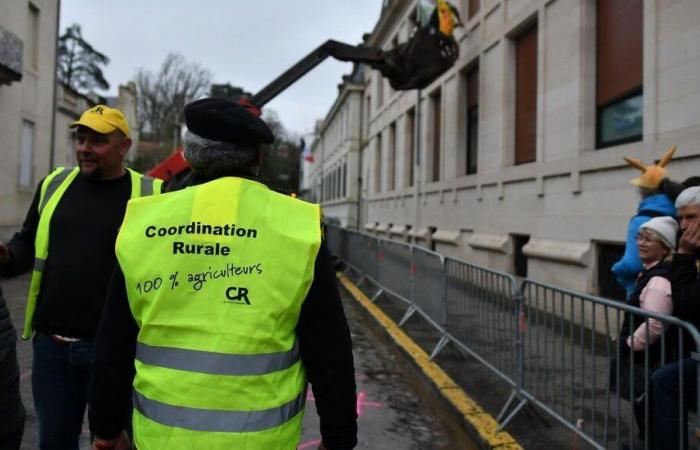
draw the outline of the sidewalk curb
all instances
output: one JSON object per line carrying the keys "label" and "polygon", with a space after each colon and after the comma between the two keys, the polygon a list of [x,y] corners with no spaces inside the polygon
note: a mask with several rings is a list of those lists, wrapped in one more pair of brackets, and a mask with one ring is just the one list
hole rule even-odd
{"label": "sidewalk curb", "polygon": [[485,411],[470,397],[436,364],[430,360],[428,354],[400,329],[397,324],[375,305],[369,299],[354,283],[341,273],[336,273],[341,284],[346,290],[385,330],[390,337],[404,353],[412,359],[414,363],[429,380],[437,391],[462,419],[469,432],[476,441],[477,445],[483,449],[514,450],[522,450],[522,448],[510,434],[503,431],[496,433],[498,425],[495,419]]}

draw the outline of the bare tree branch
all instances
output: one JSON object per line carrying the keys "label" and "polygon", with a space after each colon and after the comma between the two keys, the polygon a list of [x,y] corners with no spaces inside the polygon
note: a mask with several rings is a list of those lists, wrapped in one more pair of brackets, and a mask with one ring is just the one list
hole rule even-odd
{"label": "bare tree branch", "polygon": [[186,104],[207,94],[212,80],[212,73],[197,63],[188,63],[180,53],[169,53],[162,64],[160,69],[157,73],[144,69],[139,69],[136,74],[135,81],[138,96],[137,105],[140,131],[149,135],[155,141],[169,141],[179,121],[181,112]]}

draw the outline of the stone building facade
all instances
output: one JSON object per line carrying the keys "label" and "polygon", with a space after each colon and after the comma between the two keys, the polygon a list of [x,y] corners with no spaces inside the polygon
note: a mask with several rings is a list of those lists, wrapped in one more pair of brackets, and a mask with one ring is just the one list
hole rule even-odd
{"label": "stone building facade", "polygon": [[[676,156],[667,169],[676,181],[700,173],[700,4],[690,0],[456,0],[464,26],[455,31],[461,54],[454,67],[422,91],[395,92],[378,72],[365,69],[361,129],[361,195],[358,207],[363,230],[387,237],[410,240],[467,261],[581,291],[615,296],[608,268],[621,251],[629,218],[634,214],[640,198],[628,181],[639,174],[624,163],[622,156],[634,156],[648,163],[658,159],[668,146],[678,145]],[[389,1],[369,38],[368,44],[389,48],[408,39],[417,21],[417,1]],[[327,217],[335,216],[329,202],[322,201]]]}
{"label": "stone building facade", "polygon": [[51,152],[51,136],[54,106],[55,59],[58,17],[58,2],[51,0],[21,0],[0,2],[0,137],[0,153],[2,160],[0,167],[0,239],[6,238],[23,220],[32,198],[37,182],[49,171]]}
{"label": "stone building facade", "polygon": [[315,131],[316,137],[311,146],[311,151],[314,156],[314,163],[303,162],[303,170],[302,188],[309,200],[322,203],[325,217],[345,227],[357,228],[360,226],[358,209],[360,192],[359,177],[359,169],[361,165],[362,99],[364,88],[364,70],[362,66],[355,66],[352,74],[345,76],[339,87],[339,94],[325,119],[319,122]]}

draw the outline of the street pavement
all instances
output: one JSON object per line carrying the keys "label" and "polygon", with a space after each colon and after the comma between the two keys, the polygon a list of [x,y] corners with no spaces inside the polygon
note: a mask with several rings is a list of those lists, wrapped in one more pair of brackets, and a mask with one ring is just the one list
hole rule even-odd
{"label": "street pavement", "polygon": [[[343,299],[353,339],[358,395],[357,407],[359,430],[359,442],[357,448],[372,449],[428,450],[439,449],[471,449],[475,448],[463,430],[445,410],[432,393],[417,376],[412,368],[370,323],[352,299],[344,294]],[[18,346],[18,357],[20,366],[22,394],[27,411],[27,419],[22,450],[38,450],[37,425],[31,391],[32,350],[30,341],[19,341]],[[14,322],[19,331],[23,320],[25,299],[29,283],[29,275],[2,281],[2,286]],[[309,389],[304,427],[299,449],[316,449],[320,440],[318,421],[312,393]],[[89,449],[89,434],[86,421],[81,438],[81,449]]]}

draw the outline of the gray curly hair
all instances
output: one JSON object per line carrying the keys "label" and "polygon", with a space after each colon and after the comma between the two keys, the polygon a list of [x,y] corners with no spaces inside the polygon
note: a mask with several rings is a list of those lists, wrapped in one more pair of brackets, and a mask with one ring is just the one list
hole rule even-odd
{"label": "gray curly hair", "polygon": [[240,174],[250,169],[256,162],[258,149],[235,144],[207,139],[187,130],[183,140],[184,150],[184,156],[194,172],[200,175],[214,177]]}

